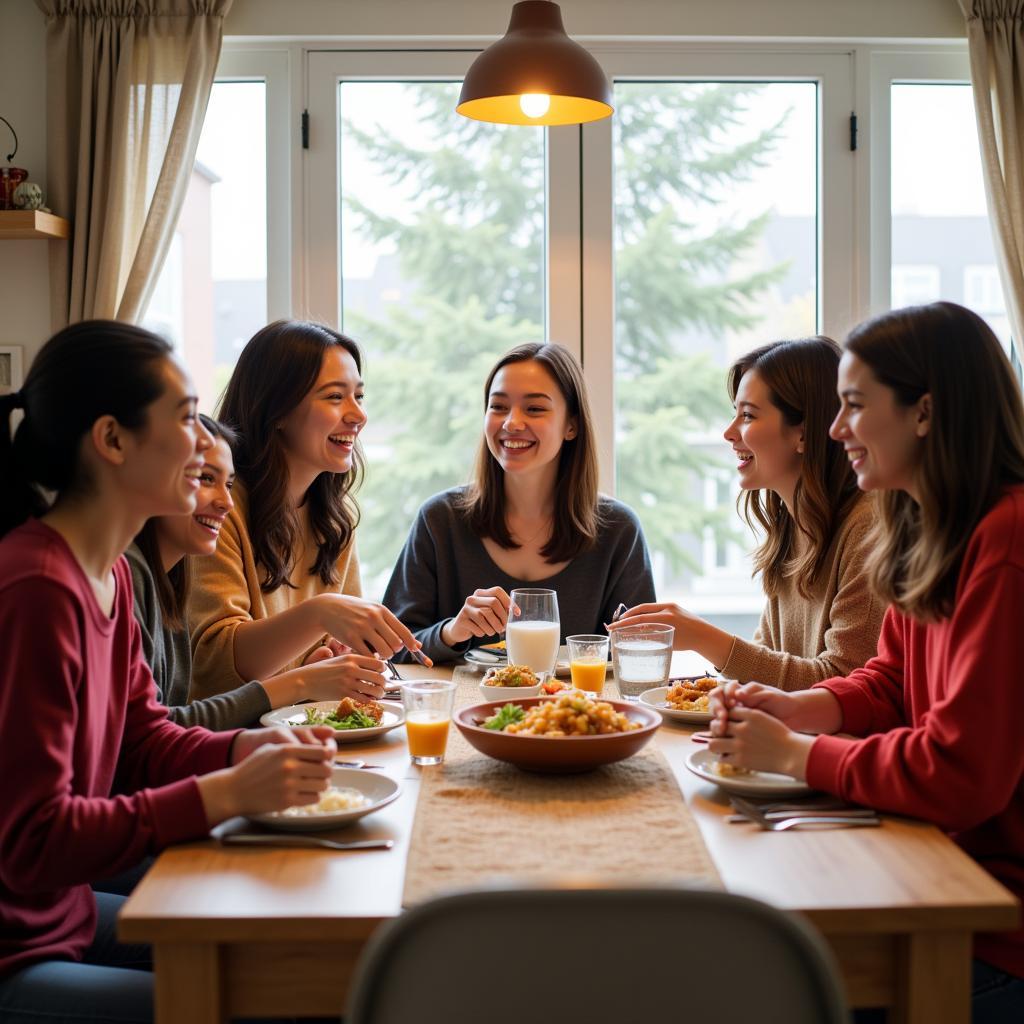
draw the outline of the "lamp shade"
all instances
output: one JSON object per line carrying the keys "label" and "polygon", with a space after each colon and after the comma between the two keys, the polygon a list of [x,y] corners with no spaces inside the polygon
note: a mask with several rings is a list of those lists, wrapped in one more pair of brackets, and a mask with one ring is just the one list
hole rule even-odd
{"label": "lamp shade", "polygon": [[510,22],[504,37],[486,49],[472,64],[465,78],[456,111],[468,118],[496,123],[530,125],[560,125],[584,123],[610,116],[613,112],[609,82],[601,67],[592,55],[566,35],[558,4],[544,0],[524,0],[513,6]]}

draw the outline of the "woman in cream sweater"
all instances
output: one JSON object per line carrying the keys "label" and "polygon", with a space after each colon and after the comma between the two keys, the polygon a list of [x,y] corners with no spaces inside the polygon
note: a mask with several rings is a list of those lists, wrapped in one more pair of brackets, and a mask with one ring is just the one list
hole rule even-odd
{"label": "woman in cream sweater", "polygon": [[841,350],[831,339],[818,338],[770,343],[740,358],[729,371],[728,386],[737,413],[724,434],[736,453],[747,523],[765,535],[754,556],[754,570],[760,573],[767,601],[752,642],[736,637],[672,603],[638,604],[609,627],[654,622],[674,625],[674,647],[699,651],[728,678],[766,682],[786,690],[804,690],[820,680],[861,668],[876,651],[885,605],[870,589],[865,568],[874,517],[873,499],[860,493],[842,445],[829,438],[829,426],[839,409],[836,381]]}
{"label": "woman in cream sweater", "polygon": [[219,417],[237,431],[235,505],[221,527],[215,555],[198,561],[189,612],[193,654],[193,699],[211,696],[211,686],[236,687],[298,665],[324,642],[339,653],[345,645],[357,653],[388,658],[404,647],[418,651],[420,644],[388,609],[360,598],[359,567],[353,538],[359,512],[351,495],[363,472],[358,436],[365,424],[360,350],[351,339],[324,326],[302,321],[277,321],[258,332],[245,347],[227,387]]}

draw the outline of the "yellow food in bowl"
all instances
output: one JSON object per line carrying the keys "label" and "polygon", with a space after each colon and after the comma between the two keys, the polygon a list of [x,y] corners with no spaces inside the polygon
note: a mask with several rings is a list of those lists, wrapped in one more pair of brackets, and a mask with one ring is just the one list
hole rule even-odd
{"label": "yellow food in bowl", "polygon": [[694,680],[682,680],[674,684],[667,693],[665,698],[667,707],[681,711],[696,711],[707,712],[709,708],[709,692],[718,685],[718,681],[711,677],[704,677]]}
{"label": "yellow food in bowl", "polygon": [[608,702],[593,700],[579,691],[570,691],[528,709],[522,720],[507,726],[503,731],[510,734],[553,737],[564,737],[615,734],[639,729],[641,724],[630,721],[626,715],[618,711]]}
{"label": "yellow food in bowl", "polygon": [[486,686],[519,688],[524,687],[535,687],[540,685],[541,680],[528,666],[509,665],[489,670],[483,681]]}

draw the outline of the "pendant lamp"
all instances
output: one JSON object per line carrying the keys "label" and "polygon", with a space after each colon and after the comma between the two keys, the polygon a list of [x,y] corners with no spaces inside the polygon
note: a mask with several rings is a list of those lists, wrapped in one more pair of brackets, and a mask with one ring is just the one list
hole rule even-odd
{"label": "pendant lamp", "polygon": [[472,64],[465,78],[456,111],[466,117],[487,122],[524,125],[562,125],[583,123],[608,117],[613,113],[610,85],[601,67],[592,55],[566,35],[559,5],[548,0],[525,0],[514,4],[507,32],[504,37],[486,49]]}

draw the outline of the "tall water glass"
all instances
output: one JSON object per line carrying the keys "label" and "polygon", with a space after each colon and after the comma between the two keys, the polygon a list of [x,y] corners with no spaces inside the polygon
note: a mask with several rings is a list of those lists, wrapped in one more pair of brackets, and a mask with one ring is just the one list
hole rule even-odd
{"label": "tall water glass", "polygon": [[556,592],[548,589],[524,588],[512,590],[510,595],[511,607],[506,630],[506,645],[509,664],[526,665],[537,673],[554,673],[560,641],[560,624]]}
{"label": "tall water glass", "polygon": [[611,641],[613,666],[620,694],[625,700],[634,700],[645,690],[666,685],[669,676],[675,627],[658,624],[639,624],[615,628]]}

